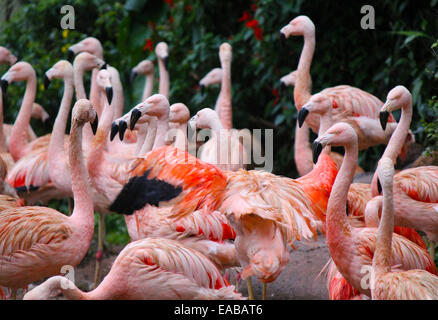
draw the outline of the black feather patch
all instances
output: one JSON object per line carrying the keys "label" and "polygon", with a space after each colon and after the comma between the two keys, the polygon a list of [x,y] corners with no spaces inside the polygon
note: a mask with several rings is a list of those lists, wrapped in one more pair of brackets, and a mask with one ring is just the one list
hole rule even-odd
{"label": "black feather patch", "polygon": [[16,192],[19,193],[35,191],[39,189],[39,186],[30,185],[28,189],[26,186],[15,187]]}
{"label": "black feather patch", "polygon": [[149,170],[141,176],[132,177],[118,195],[115,201],[110,205],[110,210],[121,214],[132,215],[134,211],[142,209],[147,204],[158,206],[160,201],[168,201],[178,196],[182,191],[182,187],[176,187],[164,181],[154,178],[148,180]]}

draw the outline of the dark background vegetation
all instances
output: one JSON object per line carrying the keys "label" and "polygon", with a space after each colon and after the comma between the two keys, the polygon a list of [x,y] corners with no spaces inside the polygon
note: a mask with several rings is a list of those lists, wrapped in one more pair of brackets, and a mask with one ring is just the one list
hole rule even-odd
{"label": "dark background vegetation", "polygon": [[[88,36],[95,36],[103,43],[105,60],[120,71],[125,92],[125,111],[139,101],[144,79],[138,79],[131,85],[128,80],[130,69],[142,59],[156,59],[152,48],[161,40],[169,44],[169,65],[171,86],[170,103],[183,102],[194,112],[206,106],[213,107],[218,93],[218,87],[212,87],[202,96],[197,85],[200,78],[212,68],[219,66],[218,49],[222,42],[227,41],[233,46],[232,78],[233,84],[233,119],[235,128],[274,128],[274,173],[297,177],[293,157],[294,130],[296,115],[291,88],[280,97],[278,93],[280,77],[296,69],[303,42],[303,38],[293,37],[287,41],[286,48],[281,48],[278,37],[279,30],[298,14],[308,15],[316,25],[316,50],[312,66],[313,93],[334,85],[348,84],[361,88],[384,100],[389,90],[399,84],[405,85],[413,94],[414,118],[411,127],[419,143],[434,150],[438,139],[438,127],[435,118],[438,103],[436,98],[437,56],[434,50],[438,33],[438,0],[409,1],[405,0],[359,1],[289,0],[246,0],[224,1],[202,0],[130,0],[124,1],[79,0],[60,2],[54,0],[36,1],[14,1],[0,0],[0,43],[34,66],[40,82],[36,100],[43,105],[54,119],[60,102],[62,83],[56,80],[48,91],[43,91],[43,73],[60,59],[65,59],[67,47]],[[11,107],[6,112],[5,120],[12,124],[18,111],[24,89],[24,84],[14,84],[8,89]],[[76,15],[76,29],[65,33],[60,27],[60,7],[65,4],[74,5]],[[361,30],[360,25],[361,15],[360,8],[367,3],[375,7],[376,30]],[[360,164],[367,170],[373,170],[383,151],[383,145],[360,153]],[[38,134],[49,132],[52,124],[43,125],[33,120],[32,125]],[[116,229],[124,227],[120,218],[111,218],[106,222]],[[109,233],[114,241],[126,241],[126,236]],[[242,21],[244,12],[251,16],[250,20]],[[7,66],[0,66],[0,73],[6,72]]]}

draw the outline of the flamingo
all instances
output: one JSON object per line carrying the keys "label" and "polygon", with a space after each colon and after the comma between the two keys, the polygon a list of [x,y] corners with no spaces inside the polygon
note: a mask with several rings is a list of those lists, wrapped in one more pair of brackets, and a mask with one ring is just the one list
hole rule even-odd
{"label": "flamingo", "polygon": [[[205,92],[205,88],[211,85],[220,84],[221,84],[222,80],[222,69],[220,68],[215,68],[211,70],[199,81],[199,85],[201,92],[202,96]],[[218,105],[217,104],[215,110],[219,115],[218,108],[217,110]]]}
{"label": "flamingo", "polygon": [[205,108],[197,112],[197,114],[190,119],[190,126],[194,128],[211,129],[212,136],[207,142],[202,145],[198,151],[199,158],[204,161],[213,164],[222,170],[228,170],[235,171],[240,168],[244,168],[248,160],[247,155],[236,131],[228,130],[223,127],[218,115],[213,109]]}
{"label": "flamingo", "polygon": [[394,167],[393,158],[382,157],[379,162],[377,173],[383,192],[382,218],[379,225],[375,254],[373,258],[371,282],[372,294],[373,300],[438,300],[438,276],[429,272],[420,269],[405,271],[391,270],[391,246],[393,234],[394,222],[393,187]]}
{"label": "flamingo", "polygon": [[182,150],[186,151],[188,150],[187,131],[187,124],[190,119],[190,112],[188,108],[185,104],[181,103],[175,103],[170,106],[169,111],[169,120],[168,118],[170,128],[175,131],[175,138],[173,142],[173,145]]}
{"label": "flamingo", "polygon": [[[320,92],[314,100],[321,104],[330,105],[333,109],[333,122],[349,120],[358,134],[359,142],[359,149],[363,149],[378,144],[387,143],[391,134],[397,125],[393,117],[390,117],[387,131],[383,131],[378,124],[379,110],[383,103],[376,97],[360,89],[345,85],[327,88]],[[304,36],[304,46],[300,58],[297,70],[297,77],[294,92],[294,98],[297,109],[301,114],[301,119],[306,118],[306,122],[315,133],[318,133],[319,123],[317,115],[309,114],[309,117],[304,117],[309,113],[305,110],[301,112],[302,107],[312,98],[311,91],[310,69],[313,57],[315,46],[315,27],[312,21],[306,16],[298,16],[287,25],[282,28],[280,32],[280,38],[283,42],[290,36]]]}
{"label": "flamingo", "polygon": [[6,210],[0,213],[0,246],[1,250],[0,261],[2,267],[0,271],[0,285],[11,288],[15,296],[16,289],[24,287],[30,283],[60,273],[63,266],[69,265],[74,266],[78,265],[85,255],[91,242],[94,228],[94,213],[88,178],[83,158],[81,143],[82,137],[82,127],[89,121],[93,128],[97,127],[96,112],[88,100],[78,100],[73,109],[70,139],[69,158],[72,176],[72,186],[74,197],[74,209],[71,216],[67,216],[53,209],[44,207],[21,207]]}
{"label": "flamingo", "polygon": [[24,300],[47,299],[57,294],[61,291],[67,299],[78,300],[113,300],[117,299],[130,300],[159,299],[207,300],[228,299],[239,300],[244,299],[241,294],[234,292],[234,286],[230,285],[222,277],[218,269],[204,256],[200,253],[187,247],[176,241],[158,238],[144,239],[128,244],[120,253],[112,266],[110,271],[99,286],[91,292],[82,292],[67,278],[60,276],[54,276],[25,294]]}
{"label": "flamingo", "polygon": [[[103,48],[100,42],[97,38],[92,37],[88,37],[75,44],[70,46],[68,50],[68,60],[72,61],[73,57],[79,53],[86,52],[104,61],[103,54]],[[91,103],[97,108],[98,116],[100,116],[102,111],[98,108],[99,98],[99,91],[96,82],[96,78],[98,70],[94,69],[92,71],[90,91],[89,95]],[[84,96],[80,98],[85,98]]]}
{"label": "flamingo", "polygon": [[0,64],[8,64],[11,66],[17,62],[17,57],[11,53],[11,51],[5,47],[1,46],[0,47]]}
{"label": "flamingo", "polygon": [[[373,228],[358,228],[351,226],[345,214],[349,186],[353,179],[354,169],[358,156],[358,144],[356,131],[349,125],[341,122],[332,126],[321,136],[315,140],[312,147],[315,153],[313,159],[317,159],[323,148],[327,146],[343,146],[345,150],[344,160],[337,176],[330,195],[327,208],[326,231],[328,247],[333,260],[343,277],[360,293],[371,296],[371,289],[364,284],[364,267],[371,267],[373,255],[376,247],[377,229]],[[400,265],[401,270],[423,269],[436,274],[436,266],[425,249],[399,235],[393,235],[392,265]]]}
{"label": "flamingo", "polygon": [[[395,225],[408,227],[425,232],[430,242],[431,255],[434,256],[434,251],[435,245],[438,240],[438,216],[437,212],[438,204],[438,198],[435,193],[438,187],[438,166],[422,166],[403,170],[394,175],[394,193],[393,197],[394,205],[394,213]],[[412,118],[412,99],[409,90],[402,86],[397,86],[388,93],[387,100],[381,111],[382,125],[385,129],[386,119],[390,112],[401,108],[402,111],[400,121],[387,146],[382,157],[387,157],[395,161],[401,150],[403,143],[406,139]],[[366,224],[377,228],[382,205],[382,197],[376,196],[380,193],[378,190],[377,175],[375,174],[372,181],[372,193],[375,197],[369,205],[367,205],[366,216]]]}

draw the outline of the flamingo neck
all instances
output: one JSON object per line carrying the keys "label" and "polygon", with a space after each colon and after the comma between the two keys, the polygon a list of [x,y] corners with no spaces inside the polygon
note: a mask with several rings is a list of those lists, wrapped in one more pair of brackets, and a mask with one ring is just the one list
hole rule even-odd
{"label": "flamingo neck", "polygon": [[101,97],[104,101],[104,106],[102,114],[96,134],[92,142],[91,150],[88,152],[87,163],[88,167],[88,171],[92,179],[95,179],[101,175],[100,171],[105,161],[104,156],[105,150],[107,146],[107,139],[109,132],[111,129],[111,125],[114,115],[114,110],[112,105],[109,105],[105,97],[101,93]]}
{"label": "flamingo neck", "polygon": [[168,120],[168,113],[165,115],[159,115],[161,116],[157,118],[157,127],[155,139],[153,147],[153,149],[156,149],[165,145],[166,143],[166,138],[168,131],[169,127]]}
{"label": "flamingo neck", "polygon": [[[318,136],[322,136],[332,125],[333,124],[332,117],[331,107],[329,107],[326,112],[325,112],[320,115],[320,124],[318,134]],[[330,154],[331,150],[331,146],[326,146],[323,150],[324,153],[329,154]]]}
{"label": "flamingo neck", "polygon": [[218,114],[221,121],[222,125],[225,129],[232,129],[232,103],[231,80],[231,60],[227,61],[221,61],[222,74],[221,87],[218,99],[219,108],[219,112]]}
{"label": "flamingo neck", "polygon": [[154,84],[154,73],[152,72],[146,75],[146,77],[145,84],[142,97],[142,102],[152,95],[153,88]]}
{"label": "flamingo neck", "polygon": [[112,84],[114,95],[113,94],[112,105],[114,110],[113,115],[114,113],[114,120],[121,117],[123,115],[124,103],[124,94],[122,84],[120,80],[119,76],[115,77],[112,77]]}
{"label": "flamingo neck", "polygon": [[177,148],[184,151],[187,151],[188,142],[187,139],[187,123],[177,123],[179,124],[175,125],[176,135],[174,145]]}
{"label": "flamingo neck", "polygon": [[148,130],[148,123],[146,123],[140,127],[137,131],[137,136],[135,152],[134,154],[138,156],[140,156],[142,147],[145,141]]}
{"label": "flamingo neck", "polygon": [[373,262],[373,269],[375,273],[375,277],[391,271],[391,252],[392,238],[394,227],[393,197],[393,192],[392,188],[383,190],[383,200],[382,215],[381,220],[379,226],[375,252]]}
{"label": "flamingo neck", "polygon": [[75,230],[80,236],[81,240],[78,246],[81,246],[80,250],[85,254],[91,242],[94,230],[94,211],[91,188],[90,188],[88,176],[83,157],[82,142],[82,129],[84,124],[78,125],[76,121],[73,121],[70,133],[69,162],[70,166],[74,204],[74,209],[70,218]]}
{"label": "flamingo neck", "polygon": [[300,176],[303,176],[310,172],[313,168],[312,154],[311,147],[309,141],[309,128],[306,122],[304,122],[302,128],[299,127],[298,123],[296,123],[295,134],[294,153],[294,157],[297,169]]}
{"label": "flamingo neck", "polygon": [[349,262],[348,257],[345,257],[346,252],[345,247],[352,244],[352,228],[349,223],[345,214],[348,191],[353,180],[355,169],[358,159],[358,145],[357,140],[345,146],[345,153],[343,162],[335,180],[330,196],[327,207],[326,224],[327,222],[327,241],[331,256],[338,267],[341,265],[344,266]]}
{"label": "flamingo neck", "polygon": [[153,149],[153,146],[156,138],[157,130],[157,120],[155,117],[151,117],[149,121],[145,138],[140,150],[139,155],[142,155],[147,153]]}
{"label": "flamingo neck", "polygon": [[397,157],[400,153],[403,146],[406,140],[409,130],[412,118],[412,102],[410,99],[409,102],[403,105],[401,109],[401,117],[399,122],[389,141],[387,146],[382,157],[388,157],[395,162]]}
{"label": "flamingo neck", "polygon": [[36,74],[34,74],[29,77],[27,81],[25,93],[21,107],[19,113],[15,122],[13,126],[9,141],[9,149],[11,154],[15,161],[16,161],[22,157],[24,153],[24,149],[27,144],[26,140],[27,134],[27,129],[29,125],[32,111],[32,107],[35,100],[36,92],[36,84],[37,86]]}
{"label": "flamingo neck", "polygon": [[[74,82],[76,94],[76,100],[85,99],[87,99],[83,81],[84,70],[79,66],[77,65],[72,67],[74,68]],[[86,126],[83,128],[84,142],[84,147],[88,150],[92,140],[93,140],[93,134],[90,126]],[[93,104],[93,107],[97,107],[97,106]]]}
{"label": "flamingo neck", "polygon": [[160,58],[158,59],[159,71],[160,78],[159,81],[159,94],[160,94],[164,95],[168,100],[169,98],[169,74],[165,66],[164,61]]}
{"label": "flamingo neck", "polygon": [[61,172],[65,169],[65,164],[59,160],[65,157],[64,142],[64,138],[69,114],[74,91],[73,82],[73,78],[64,78],[64,91],[59,110],[58,114],[56,118],[52,132],[48,149],[48,161],[50,168],[57,172]]}
{"label": "flamingo neck", "polygon": [[303,49],[301,53],[297,70],[297,77],[294,89],[294,97],[295,103],[297,110],[300,110],[303,105],[308,101],[311,96],[311,80],[310,69],[312,61],[315,48],[315,37],[314,33],[310,34],[304,34],[304,44]]}
{"label": "flamingo neck", "polygon": [[99,118],[103,112],[102,107],[99,103],[100,97],[100,90],[97,84],[97,75],[99,71],[100,70],[94,69],[93,68],[92,72],[90,88],[90,92],[89,97],[90,97],[90,101],[94,107],[98,115]]}

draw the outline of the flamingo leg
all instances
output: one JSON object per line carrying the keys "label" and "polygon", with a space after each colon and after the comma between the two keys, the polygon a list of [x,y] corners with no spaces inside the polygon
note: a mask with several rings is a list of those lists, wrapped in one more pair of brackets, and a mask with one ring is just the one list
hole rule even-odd
{"label": "flamingo leg", "polygon": [[94,283],[94,287],[95,289],[98,285],[100,281],[101,259],[102,261],[103,256],[104,242],[105,228],[105,224],[104,215],[99,213],[98,228],[98,246],[96,254],[96,261],[95,272]]}
{"label": "flamingo leg", "polygon": [[246,280],[247,283],[248,293],[249,300],[254,300],[253,286],[252,285],[251,277],[248,277]]}
{"label": "flamingo leg", "polygon": [[266,299],[267,283],[263,282],[263,287],[262,296],[262,300],[266,300]]}

